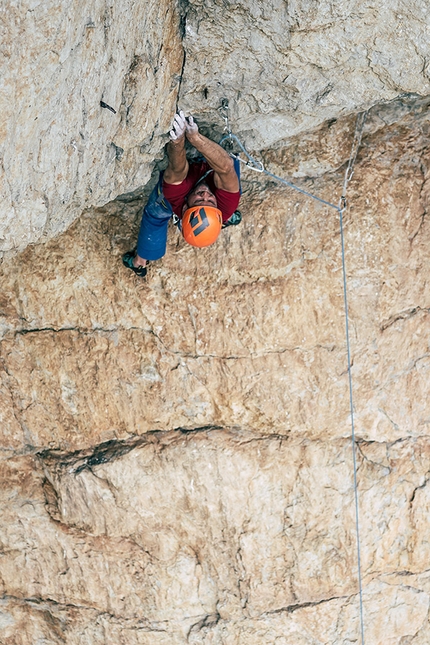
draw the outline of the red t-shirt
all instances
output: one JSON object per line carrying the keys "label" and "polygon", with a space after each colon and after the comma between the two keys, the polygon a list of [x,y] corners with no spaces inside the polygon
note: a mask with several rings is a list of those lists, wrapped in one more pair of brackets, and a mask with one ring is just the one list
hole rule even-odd
{"label": "red t-shirt", "polygon": [[[207,162],[191,162],[189,165],[189,170],[185,179],[179,185],[168,184],[163,179],[163,193],[165,197],[171,205],[174,212],[178,217],[182,218],[182,209],[188,195],[203,175],[211,169]],[[227,221],[237,208],[240,200],[240,192],[234,193],[228,192],[216,187],[214,183],[213,171],[203,179],[215,196],[217,201],[217,207],[222,211],[223,222]]]}

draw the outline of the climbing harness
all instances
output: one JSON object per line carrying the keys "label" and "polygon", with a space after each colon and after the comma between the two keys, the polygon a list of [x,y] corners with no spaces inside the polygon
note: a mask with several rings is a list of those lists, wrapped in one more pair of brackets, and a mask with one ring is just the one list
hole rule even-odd
{"label": "climbing harness", "polygon": [[[355,507],[355,523],[357,554],[357,572],[359,592],[359,606],[361,641],[361,645],[365,645],[364,634],[364,622],[363,599],[361,565],[361,558],[357,472],[356,442],[355,435],[354,410],[351,365],[351,357],[349,331],[349,321],[344,240],[343,221],[343,215],[347,207],[346,195],[348,186],[354,173],[354,167],[361,142],[364,127],[367,115],[367,111],[358,114],[355,129],[350,155],[344,177],[342,192],[338,205],[333,204],[270,172],[265,168],[262,162],[254,159],[247,151],[236,135],[232,133],[229,122],[228,111],[229,105],[227,99],[223,99],[221,105],[218,110],[225,123],[224,129],[226,133],[220,141],[220,145],[224,145],[231,156],[243,163],[251,170],[263,173],[302,194],[337,211],[339,216],[341,247],[345,323],[345,330],[347,354],[347,366],[349,389],[349,399],[351,423],[351,433],[353,468],[353,480]],[[231,152],[235,142],[246,156],[246,160],[240,158],[239,154]]]}

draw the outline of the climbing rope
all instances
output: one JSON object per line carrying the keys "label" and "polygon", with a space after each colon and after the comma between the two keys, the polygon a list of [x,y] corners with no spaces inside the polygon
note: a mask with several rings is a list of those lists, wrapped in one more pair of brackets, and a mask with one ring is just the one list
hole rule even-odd
{"label": "climbing rope", "polygon": [[361,566],[361,555],[359,521],[359,505],[358,496],[356,447],[352,380],[351,367],[351,357],[349,331],[349,319],[347,293],[347,289],[343,224],[343,214],[347,206],[346,195],[348,185],[354,173],[354,167],[361,141],[364,127],[368,111],[358,114],[356,122],[354,137],[351,148],[351,152],[345,173],[343,187],[338,209],[339,215],[341,246],[345,321],[349,391],[351,423],[351,434],[353,465],[353,478],[354,488],[355,510],[356,543],[357,547],[357,566],[359,594],[360,628],[362,645],[365,645],[364,634],[364,621],[363,598]]}
{"label": "climbing rope", "polygon": [[225,134],[220,141],[220,145],[227,143],[228,148],[232,149],[234,141],[246,156],[246,160],[241,159],[239,154],[228,153],[234,158],[245,164],[249,169],[265,174],[304,195],[337,211],[339,215],[343,282],[344,309],[345,315],[345,329],[347,353],[347,365],[349,388],[349,399],[351,422],[351,434],[353,465],[353,480],[355,507],[355,522],[357,553],[357,565],[359,596],[359,606],[361,641],[361,645],[365,645],[364,634],[364,619],[361,562],[358,489],[357,480],[357,464],[354,413],[353,393],[351,367],[351,356],[349,330],[349,321],[344,238],[343,223],[343,215],[347,206],[346,196],[348,185],[354,173],[354,168],[361,142],[364,127],[368,111],[358,114],[356,122],[354,135],[350,155],[344,177],[341,197],[337,206],[266,170],[262,162],[254,159],[247,151],[236,135],[232,133],[229,122],[228,111],[228,100],[223,98],[219,111],[225,122]]}
{"label": "climbing rope", "polygon": [[346,200],[346,193],[347,187],[354,173],[354,167],[359,149],[361,144],[362,135],[368,112],[366,111],[357,115],[356,123],[353,142],[352,142],[350,155],[344,178],[342,193],[341,202]]}
{"label": "climbing rope", "polygon": [[219,145],[227,144],[227,148],[233,148],[234,141],[246,156],[246,160],[242,159],[239,155],[231,152],[229,154],[243,164],[249,169],[261,173],[263,173],[300,193],[336,210],[338,210],[338,206],[327,201],[307,191],[293,183],[286,180],[270,172],[265,168],[263,163],[253,158],[248,152],[237,136],[232,133],[229,123],[228,110],[228,100],[223,98],[221,106],[218,110],[225,122],[224,129],[226,133],[221,139]]}

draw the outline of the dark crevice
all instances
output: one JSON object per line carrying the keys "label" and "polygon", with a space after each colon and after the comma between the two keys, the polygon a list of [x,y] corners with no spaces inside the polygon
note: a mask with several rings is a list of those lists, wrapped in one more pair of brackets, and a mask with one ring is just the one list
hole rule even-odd
{"label": "dark crevice", "polygon": [[186,22],[189,9],[190,5],[189,0],[179,0],[178,6],[179,6],[180,23],[179,26],[181,39],[184,40],[186,36]]}
{"label": "dark crevice", "polygon": [[186,51],[184,46],[184,42],[186,37],[186,25],[187,17],[189,9],[189,0],[179,0],[179,11],[180,19],[179,26],[180,36],[182,41],[183,51],[183,57],[181,69],[179,76],[179,80],[177,89],[176,110],[179,111],[179,99],[180,99],[182,83],[185,69],[186,61]]}
{"label": "dark crevice", "polygon": [[416,493],[417,491],[426,487],[429,480],[427,479],[426,478],[422,485],[416,487],[413,491],[409,501],[409,507],[411,508],[416,495]]}
{"label": "dark crevice", "polygon": [[417,306],[400,312],[392,316],[385,322],[381,323],[380,327],[381,331],[385,331],[388,328],[394,324],[399,320],[406,320],[411,318],[421,312],[428,314],[430,310],[428,308],[424,308]]}
{"label": "dark crevice", "polygon": [[321,600],[317,601],[312,601],[290,605],[271,611],[265,613],[264,615],[269,615],[283,613],[292,613],[298,610],[310,607],[314,607],[319,605],[337,600],[343,600],[348,599],[351,597],[343,595],[344,596],[336,596]]}
{"label": "dark crevice", "polygon": [[173,432],[183,435],[189,435],[208,432],[215,430],[217,431],[230,430],[217,425],[209,425],[201,427],[179,427],[169,431],[156,430],[148,432],[143,435],[123,440],[117,440],[115,439],[104,442],[93,448],[68,452],[57,449],[42,450],[37,452],[37,455],[48,468],[56,470],[62,470],[63,468],[72,469],[73,474],[78,474],[84,470],[113,461],[124,456],[136,448],[146,445],[157,443],[167,433]]}
{"label": "dark crevice", "polygon": [[[3,601],[15,602],[19,604],[29,604],[38,606],[42,605],[54,607],[58,607],[64,609],[91,611],[99,611],[96,607],[71,603],[62,603],[46,596],[46,598],[40,596],[22,597],[12,595],[8,594],[1,597]],[[106,612],[100,612],[101,614]]]}
{"label": "dark crevice", "polygon": [[[74,474],[78,474],[85,470],[89,470],[93,467],[111,462],[126,455],[136,448],[147,445],[158,444],[161,449],[163,445],[163,439],[168,435],[170,440],[174,434],[189,436],[214,432],[228,434],[241,445],[245,445],[254,441],[282,441],[289,438],[278,433],[260,435],[247,429],[246,437],[242,428],[235,426],[228,427],[211,424],[197,427],[180,427],[164,431],[157,429],[141,435],[122,440],[118,439],[109,440],[91,448],[68,452],[60,449],[36,450],[36,455],[49,470],[56,472],[66,469]],[[56,499],[51,495],[52,491],[48,490],[47,499],[51,498],[52,505],[56,506]]]}
{"label": "dark crevice", "polygon": [[[339,349],[335,346],[327,346],[319,344],[309,347],[292,346],[275,349],[270,349],[265,352],[260,353],[256,352],[251,352],[247,354],[229,355],[219,355],[208,353],[186,352],[170,349],[160,337],[153,329],[134,326],[125,327],[119,326],[104,328],[100,327],[92,328],[77,327],[73,326],[63,327],[48,327],[14,330],[13,336],[23,336],[32,334],[49,332],[54,333],[72,332],[84,336],[90,336],[98,334],[112,334],[116,332],[124,332],[137,331],[142,333],[151,335],[162,345],[163,349],[173,355],[196,360],[203,359],[209,359],[230,361],[239,360],[251,360],[271,355],[280,355],[290,352],[310,352],[316,349],[326,351],[331,353]],[[178,369],[178,365],[173,369]],[[341,376],[347,373],[343,372]]]}
{"label": "dark crevice", "polygon": [[422,570],[416,571],[405,570],[392,572],[388,573],[381,572],[374,572],[382,576],[386,577],[395,576],[407,577],[423,575],[429,573],[430,573],[430,569],[426,569]]}
{"label": "dark crevice", "polygon": [[207,615],[196,623],[191,626],[188,632],[187,636],[187,640],[189,640],[191,634],[198,632],[205,628],[205,627],[210,628],[214,627],[219,621],[221,617],[219,613],[215,611],[215,613]]}
{"label": "dark crevice", "polygon": [[36,333],[51,332],[55,333],[70,332],[75,332],[82,335],[89,335],[99,333],[106,333],[111,334],[117,331],[127,331],[136,330],[148,333],[150,332],[150,330],[134,326],[127,327],[125,328],[116,326],[108,328],[97,327],[93,328],[89,328],[74,326],[56,327],[46,326],[48,327],[20,329],[14,331],[14,336],[25,335]]}
{"label": "dark crevice", "polygon": [[179,80],[177,92],[176,111],[179,111],[179,101],[180,97],[183,78],[185,68],[186,60],[186,54],[185,49],[183,53],[183,58],[181,71],[179,76]]}
{"label": "dark crevice", "polygon": [[148,435],[125,440],[112,440],[102,443],[95,447],[88,450],[77,450],[69,453],[55,449],[43,450],[37,453],[39,457],[45,465],[56,470],[66,468],[72,467],[72,471],[76,474],[92,467],[110,462],[127,454],[138,446],[149,442]]}
{"label": "dark crevice", "polygon": [[213,425],[208,425],[206,426],[199,427],[193,428],[186,428],[180,427],[175,429],[176,432],[180,432],[182,434],[195,434],[203,432],[207,432],[213,430],[221,430],[225,429],[221,426]]}
{"label": "dark crevice", "polygon": [[48,597],[34,596],[28,598],[9,595],[0,596],[0,600],[21,605],[29,605],[44,611],[52,609],[71,610],[73,615],[75,615],[76,610],[94,613],[99,617],[106,617],[113,622],[123,624],[127,629],[140,630],[148,632],[166,632],[167,630],[163,627],[163,623],[167,626],[166,621],[160,621],[158,625],[151,621],[143,617],[139,618],[126,618],[120,615],[105,611],[95,606],[70,603],[62,603],[53,599]]}
{"label": "dark crevice", "polygon": [[[197,427],[177,427],[173,429],[162,430],[158,429],[146,432],[145,434],[124,439],[115,439],[104,442],[94,447],[67,452],[58,448],[44,449],[33,447],[30,452],[38,457],[47,467],[55,469],[70,468],[76,474],[96,466],[108,463],[122,457],[136,448],[146,445],[159,444],[161,449],[164,441],[168,436],[169,444],[174,435],[180,436],[195,435],[214,432],[227,434],[240,445],[245,445],[258,441],[285,441],[291,439],[291,434],[272,433],[263,435],[249,428],[244,429],[238,426],[222,426],[211,424]],[[380,441],[357,439],[356,443],[360,451],[360,445],[385,445],[389,448],[399,443],[412,441],[416,441],[416,437],[398,438],[393,441]],[[349,443],[349,438],[344,441]],[[420,436],[420,440],[426,437]]]}
{"label": "dark crevice", "polygon": [[58,333],[66,331],[75,331],[80,332],[79,328],[71,327],[64,327],[60,328],[48,327],[44,327],[40,328],[24,329],[15,330],[14,335],[25,335],[34,333],[53,332]]}

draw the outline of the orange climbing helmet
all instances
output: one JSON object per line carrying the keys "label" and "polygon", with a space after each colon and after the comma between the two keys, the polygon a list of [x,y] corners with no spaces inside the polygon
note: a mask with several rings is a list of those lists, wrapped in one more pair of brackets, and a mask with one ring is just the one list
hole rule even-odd
{"label": "orange climbing helmet", "polygon": [[194,206],[186,210],[182,218],[182,234],[185,240],[191,245],[198,247],[207,247],[214,243],[218,237],[222,227],[222,213],[219,209],[212,206]]}

